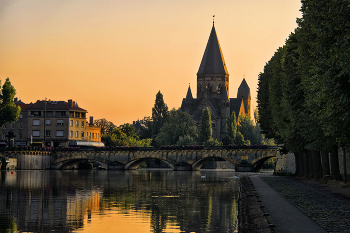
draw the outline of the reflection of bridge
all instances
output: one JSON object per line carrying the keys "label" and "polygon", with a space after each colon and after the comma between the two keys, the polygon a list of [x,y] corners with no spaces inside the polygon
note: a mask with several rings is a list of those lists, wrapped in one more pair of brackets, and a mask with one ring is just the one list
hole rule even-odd
{"label": "reflection of bridge", "polygon": [[153,158],[161,160],[168,164],[172,169],[177,171],[181,170],[194,171],[199,170],[205,162],[213,158],[220,158],[234,164],[237,171],[258,171],[266,160],[276,156],[278,152],[277,147],[270,147],[265,149],[236,149],[214,148],[207,148],[199,150],[190,150],[186,149],[180,150],[146,149],[114,151],[86,151],[64,152],[56,152],[51,154],[51,168],[58,169],[64,168],[69,164],[78,163],[82,161],[94,161],[98,163],[103,167],[107,169],[124,169],[129,170],[137,169],[141,163],[148,159]]}

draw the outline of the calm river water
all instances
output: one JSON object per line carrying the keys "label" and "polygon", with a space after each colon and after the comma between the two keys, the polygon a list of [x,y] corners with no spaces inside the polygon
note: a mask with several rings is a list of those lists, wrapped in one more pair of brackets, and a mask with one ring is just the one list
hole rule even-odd
{"label": "calm river water", "polygon": [[236,174],[232,171],[202,170],[198,172],[177,172],[170,170],[145,170],[123,171],[99,170],[58,170],[36,171],[12,171],[1,172],[0,187],[0,232],[124,232],[138,232],[237,232],[237,200],[239,180],[234,178]]}

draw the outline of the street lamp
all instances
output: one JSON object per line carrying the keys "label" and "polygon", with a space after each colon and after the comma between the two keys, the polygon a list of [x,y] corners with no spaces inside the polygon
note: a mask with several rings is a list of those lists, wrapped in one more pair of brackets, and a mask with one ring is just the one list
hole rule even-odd
{"label": "street lamp", "polygon": [[45,138],[46,140],[46,99],[48,98],[45,97],[44,112],[44,147],[46,147]]}

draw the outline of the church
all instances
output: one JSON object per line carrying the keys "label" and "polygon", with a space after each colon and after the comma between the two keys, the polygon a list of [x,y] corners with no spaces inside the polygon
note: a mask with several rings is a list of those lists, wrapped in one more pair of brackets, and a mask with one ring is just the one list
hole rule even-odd
{"label": "church", "polygon": [[192,92],[189,86],[186,97],[182,100],[181,110],[190,114],[196,122],[200,122],[203,109],[207,107],[210,109],[213,133],[213,138],[220,140],[226,135],[226,121],[233,111],[234,111],[237,117],[242,114],[246,114],[250,116],[250,110],[251,98],[250,89],[245,79],[241,83],[238,89],[237,98],[229,98],[229,75],[222,51],[218,40],[215,28],[213,22],[213,25],[205,51],[197,73],[197,98],[193,98]]}

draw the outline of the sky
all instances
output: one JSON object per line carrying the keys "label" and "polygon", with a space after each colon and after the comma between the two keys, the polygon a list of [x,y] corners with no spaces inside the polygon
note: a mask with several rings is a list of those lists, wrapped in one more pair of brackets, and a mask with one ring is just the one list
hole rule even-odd
{"label": "sky", "polygon": [[256,105],[256,93],[259,74],[278,48],[284,44],[289,35],[297,26],[296,19],[301,17],[301,0],[192,0],[98,0],[0,0],[0,78],[2,85],[8,76],[17,92],[16,97],[27,103],[47,99],[58,101],[71,99],[77,102],[80,107],[88,111],[87,117],[92,116],[96,119],[105,118],[117,125],[128,123],[151,116],[157,92],[160,90],[169,109],[180,107],[190,84],[194,98],[196,96],[196,75],[210,34],[215,14],[215,28],[229,74],[229,98],[236,98],[238,88],[244,76],[250,88],[252,99],[252,112]]}

